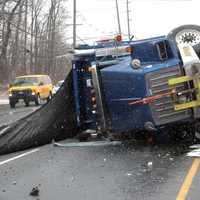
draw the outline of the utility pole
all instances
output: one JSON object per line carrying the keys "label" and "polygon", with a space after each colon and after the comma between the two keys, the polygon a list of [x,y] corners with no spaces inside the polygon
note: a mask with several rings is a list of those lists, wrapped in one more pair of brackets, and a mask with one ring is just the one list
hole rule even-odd
{"label": "utility pole", "polygon": [[116,0],[116,7],[117,15],[118,25],[118,29],[120,36],[121,34],[121,29],[120,18],[119,13],[118,0]]}
{"label": "utility pole", "polygon": [[76,46],[76,0],[74,0],[73,9],[74,7],[73,12],[73,50]]}
{"label": "utility pole", "polygon": [[127,7],[127,22],[128,32],[128,36],[129,42],[131,40],[130,29],[130,19],[129,12],[130,14],[129,5],[129,0],[126,1]]}

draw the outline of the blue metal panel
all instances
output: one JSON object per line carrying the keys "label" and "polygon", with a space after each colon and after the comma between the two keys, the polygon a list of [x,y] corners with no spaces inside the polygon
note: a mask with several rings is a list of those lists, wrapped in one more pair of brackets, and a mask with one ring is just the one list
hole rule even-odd
{"label": "blue metal panel", "polygon": [[[171,44],[169,40],[168,42],[165,37],[158,37],[134,42],[130,43],[133,48],[133,52],[131,57],[124,58],[124,60],[118,64],[106,68],[101,70],[101,73],[103,82],[103,86],[105,90],[106,101],[110,113],[112,125],[112,130],[115,132],[123,132],[127,131],[144,129],[145,122],[150,122],[154,123],[152,115],[151,110],[148,104],[144,105],[138,105],[130,106],[127,104],[131,101],[140,99],[144,97],[152,95],[150,90],[148,88],[145,77],[147,73],[155,72],[161,70],[161,69],[175,66],[180,65],[181,61],[177,52],[176,46]],[[159,56],[158,51],[155,46],[155,44],[162,41],[166,41],[167,48],[168,54],[168,59],[162,61]],[[133,69],[131,65],[131,60],[136,58],[140,60],[142,65],[140,69]]]}
{"label": "blue metal panel", "polygon": [[146,87],[145,76],[143,69],[138,70],[134,70],[130,65],[130,57],[129,57],[119,64],[101,70],[103,85],[106,98],[107,105],[111,117],[112,127],[112,131],[117,132],[122,132],[129,131],[137,129],[143,129],[145,122],[149,121],[153,122],[151,112],[148,105],[143,105],[131,106],[127,104],[134,99],[139,99],[139,98],[147,96],[148,92]]}
{"label": "blue metal panel", "polygon": [[78,73],[77,64],[75,60],[72,61],[72,65],[73,81],[73,92],[75,103],[75,108],[77,123],[78,128],[80,125],[80,103],[79,99],[80,101],[79,94],[78,79]]}
{"label": "blue metal panel", "polygon": [[169,59],[167,60],[162,62],[158,62],[146,65],[142,67],[143,69],[143,73],[149,73],[154,71],[158,71],[164,68],[172,67],[173,66],[180,65],[180,60],[178,59]]}

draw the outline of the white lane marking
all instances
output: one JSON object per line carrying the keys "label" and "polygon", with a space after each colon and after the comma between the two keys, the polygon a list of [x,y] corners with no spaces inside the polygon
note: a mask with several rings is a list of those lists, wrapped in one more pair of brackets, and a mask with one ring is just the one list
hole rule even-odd
{"label": "white lane marking", "polygon": [[35,149],[34,149],[30,151],[19,155],[11,158],[4,161],[0,162],[0,166],[6,164],[7,163],[15,160],[23,157],[36,152],[39,151],[39,148]]}
{"label": "white lane marking", "polygon": [[10,128],[11,127],[7,126],[0,131],[0,136],[3,135],[4,132]]}

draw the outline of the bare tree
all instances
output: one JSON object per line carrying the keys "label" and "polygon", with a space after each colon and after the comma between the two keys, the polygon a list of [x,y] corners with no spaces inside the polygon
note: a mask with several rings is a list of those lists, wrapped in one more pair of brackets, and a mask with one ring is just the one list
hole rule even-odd
{"label": "bare tree", "polygon": [[[0,56],[0,79],[3,79],[4,76],[7,75],[8,71],[7,70],[7,50],[10,37],[11,33],[11,23],[12,23],[15,12],[20,5],[20,4],[22,1],[23,0],[18,0],[15,4],[11,11],[8,15],[8,17],[6,25],[7,26],[4,37],[3,38],[1,51]],[[4,6],[5,8],[5,3]],[[3,12],[2,15],[4,14]]]}
{"label": "bare tree", "polygon": [[[64,72],[69,64],[69,57],[67,56],[62,57],[62,55],[67,54],[67,50],[70,46],[65,41],[65,37],[62,32],[66,29],[65,22],[66,18],[66,10],[63,5],[65,0],[50,0],[48,4],[46,4],[45,0],[2,0],[0,3],[0,82],[11,79],[18,75],[33,73],[46,73],[56,80],[63,77]],[[44,4],[49,7],[44,7]]]}

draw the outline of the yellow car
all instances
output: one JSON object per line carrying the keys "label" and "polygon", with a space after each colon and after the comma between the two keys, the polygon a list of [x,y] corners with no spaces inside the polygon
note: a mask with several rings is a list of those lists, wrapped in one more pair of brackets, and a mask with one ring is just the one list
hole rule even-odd
{"label": "yellow car", "polygon": [[9,103],[11,108],[15,108],[16,103],[20,101],[18,100],[23,100],[26,106],[28,106],[31,101],[35,102],[36,105],[39,105],[41,102],[41,100],[45,100],[49,101],[52,97],[52,89],[53,87],[52,82],[49,76],[47,75],[29,75],[27,76],[22,76],[16,77],[13,83],[9,85],[9,92],[8,90],[9,98]]}

